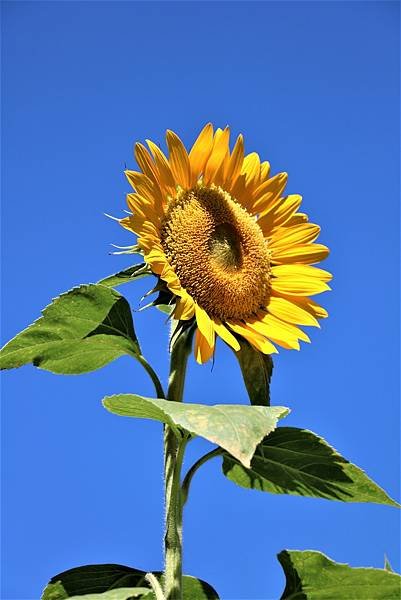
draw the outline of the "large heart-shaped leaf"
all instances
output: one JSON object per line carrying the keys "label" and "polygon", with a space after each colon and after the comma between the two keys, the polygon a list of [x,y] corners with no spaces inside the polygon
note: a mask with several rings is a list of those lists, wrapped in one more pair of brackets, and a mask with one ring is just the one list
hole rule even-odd
{"label": "large heart-shaped leaf", "polygon": [[74,288],[58,297],[42,311],[42,316],[3,347],[0,356],[0,368],[5,369],[15,368],[29,363],[51,372],[63,374],[80,374],[97,369],[124,354],[128,354],[137,357],[140,353],[139,345],[135,334],[129,303],[117,292],[102,285],[91,285]]}
{"label": "large heart-shaped leaf", "polygon": [[280,600],[398,600],[401,596],[401,577],[397,574],[389,572],[383,569],[365,568],[351,568],[348,564],[336,563],[322,553],[315,551],[306,551],[284,550],[277,556],[284,570],[286,578],[286,586]]}
{"label": "large heart-shaped leaf", "polygon": [[[70,569],[53,577],[44,590],[41,600],[63,600],[79,598],[87,600],[125,600],[132,597],[133,589],[144,600],[155,600],[150,584],[145,577],[147,572],[116,564],[102,564],[98,565],[89,565]],[[218,596],[214,589],[207,583],[194,577],[185,575],[183,579],[183,600],[218,600]],[[160,571],[153,574],[162,582],[162,575]]]}
{"label": "large heart-shaped leaf", "polygon": [[180,427],[194,434],[201,436],[225,449],[243,465],[248,467],[257,445],[261,440],[275,429],[278,419],[283,417],[289,412],[287,408],[281,407],[272,407],[229,405],[216,405],[212,406],[174,402],[165,400],[146,398],[137,395],[123,394],[106,397],[103,402],[105,407],[111,412],[119,415],[126,416],[152,419],[168,424],[176,431]]}
{"label": "large heart-shaped leaf", "polygon": [[238,359],[244,381],[249,397],[251,404],[255,405],[268,406],[270,403],[270,383],[273,367],[273,361],[271,356],[262,353],[249,344],[246,340],[238,338],[240,349],[234,354]]}
{"label": "large heart-shaped leaf", "polygon": [[223,472],[229,479],[240,486],[272,493],[308,496],[351,502],[370,502],[395,506],[400,506],[393,500],[360,469],[348,461],[339,454],[320,437],[310,431],[291,427],[279,427],[260,443],[252,459],[250,468],[246,468],[228,454],[224,455]]}
{"label": "large heart-shaped leaf", "polygon": [[98,283],[107,287],[114,287],[140,279],[146,276],[152,275],[152,272],[149,266],[145,263],[139,263],[141,264],[134,265],[98,281]]}

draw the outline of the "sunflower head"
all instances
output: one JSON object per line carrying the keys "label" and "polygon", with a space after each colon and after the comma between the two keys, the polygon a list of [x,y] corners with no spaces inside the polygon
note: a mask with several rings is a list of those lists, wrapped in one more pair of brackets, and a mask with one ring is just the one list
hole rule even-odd
{"label": "sunflower head", "polygon": [[235,350],[239,350],[238,336],[243,337],[258,350],[268,354],[277,352],[276,345],[291,349],[299,349],[299,340],[310,341],[300,325],[319,326],[318,320],[327,316],[327,312],[309,297],[328,290],[329,273],[312,265],[324,259],[329,254],[326,246],[315,243],[320,231],[319,226],[308,222],[307,216],[300,212],[301,196],[284,194],[287,178],[286,172],[270,176],[270,163],[261,162],[257,153],[245,155],[242,135],[238,137],[232,151],[229,144],[229,128],[213,130],[212,124],[206,124],[188,153],[179,137],[172,131],[167,132],[168,157],[153,142],[147,141],[149,150],[139,143],[135,145],[135,156],[141,171],[125,171],[134,191],[126,196],[131,215],[120,220],[121,225],[135,233],[145,260],[168,292],[173,309],[173,317],[179,321],[193,321],[196,325],[194,352],[198,363],[206,362],[214,353],[216,334]]}

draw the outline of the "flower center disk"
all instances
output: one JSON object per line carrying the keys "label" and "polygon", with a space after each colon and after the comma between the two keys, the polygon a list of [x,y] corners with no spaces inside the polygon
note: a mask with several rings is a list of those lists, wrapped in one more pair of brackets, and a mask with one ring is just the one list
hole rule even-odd
{"label": "flower center disk", "polygon": [[266,304],[269,294],[270,264],[268,245],[259,227],[251,215],[226,192],[214,186],[209,188],[199,185],[190,190],[181,192],[170,202],[162,228],[161,237],[163,249],[168,260],[178,276],[183,287],[202,308],[211,316],[223,320],[248,318]]}

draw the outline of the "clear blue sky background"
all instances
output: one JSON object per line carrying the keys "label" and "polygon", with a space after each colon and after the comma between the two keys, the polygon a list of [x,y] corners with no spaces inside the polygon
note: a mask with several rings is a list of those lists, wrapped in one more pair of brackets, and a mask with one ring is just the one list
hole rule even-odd
{"label": "clear blue sky background", "polygon": [[[244,133],[248,149],[271,161],[273,171],[289,171],[289,192],[304,195],[304,206],[313,221],[322,224],[322,239],[333,251],[325,266],[334,272],[333,292],[323,298],[331,316],[299,352],[282,351],[275,361],[273,403],[292,407],[288,425],[310,428],[321,435],[398,499],[399,462],[398,313],[399,100],[398,55],[399,4],[395,2],[98,2],[4,2],[3,193],[3,335],[4,342],[34,320],[51,298],[79,283],[91,282],[131,264],[130,257],[109,257],[110,243],[129,244],[133,239],[102,213],[122,214],[128,185],[123,175],[124,164],[133,167],[132,142],[148,138],[162,142],[165,129],[174,128],[188,145],[206,121]],[[82,563],[117,562],[152,571],[162,567],[162,459],[161,426],[153,422],[119,418],[106,413],[99,402],[104,395],[117,392],[154,393],[140,366],[126,356],[94,374],[64,378],[26,366],[3,377],[3,600],[35,600],[51,575]],[[211,582],[224,600],[279,598],[285,582],[275,556],[282,548],[319,549],[338,561],[382,568],[385,552],[398,570],[398,510],[383,506],[348,504],[246,491],[224,479],[217,458],[197,474],[185,518],[185,571]],[[207,403],[248,401],[234,356],[220,343],[214,370],[190,363],[186,400]],[[135,314],[136,328],[150,361],[165,379],[168,360],[165,318],[155,310]],[[150,281],[144,280],[121,290],[135,307]],[[198,440],[192,444],[188,463],[210,446]]]}

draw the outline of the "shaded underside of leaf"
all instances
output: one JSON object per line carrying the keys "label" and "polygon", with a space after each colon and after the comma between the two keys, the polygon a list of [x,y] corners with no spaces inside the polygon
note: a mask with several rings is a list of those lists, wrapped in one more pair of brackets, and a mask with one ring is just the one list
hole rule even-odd
{"label": "shaded underside of leaf", "polygon": [[306,551],[284,550],[278,556],[286,577],[286,586],[280,600],[399,600],[401,589],[401,577],[397,574],[389,572],[383,569],[365,568],[353,568],[346,564],[336,563],[322,553],[315,551]]}
{"label": "shaded underside of leaf", "polygon": [[244,465],[249,466],[257,444],[276,427],[277,421],[288,413],[288,409],[281,407],[244,406],[240,405],[216,405],[212,406],[197,404],[181,403],[163,400],[147,398],[135,395],[122,394],[107,397],[103,401],[104,405],[109,411],[119,415],[125,416],[154,419],[165,423],[176,429],[180,427],[193,434],[201,436],[225,449],[233,456]]}
{"label": "shaded underside of leaf", "polygon": [[140,353],[139,345],[135,334],[131,312],[128,302],[116,291],[101,285],[91,284],[77,287],[61,295],[42,311],[42,316],[5,345],[0,354],[0,368],[5,369],[15,368],[29,363],[46,370],[61,374],[75,374],[88,372],[97,369],[124,354],[136,356]]}
{"label": "shaded underside of leaf", "polygon": [[279,427],[263,440],[256,449],[249,470],[225,453],[223,462],[223,473],[232,481],[240,486],[277,494],[287,494],[323,498],[348,502],[370,502],[395,506],[400,506],[393,500],[360,469],[348,461],[339,454],[320,437],[308,430],[289,427]]}
{"label": "shaded underside of leaf", "polygon": [[152,271],[145,262],[129,267],[114,274],[100,280],[96,283],[103,285],[107,287],[114,287],[137,280],[147,276],[152,275]]}
{"label": "shaded underside of leaf", "polygon": [[[89,565],[70,569],[53,577],[44,591],[41,600],[63,600],[79,598],[83,600],[124,600],[131,597],[140,597],[144,600],[155,600],[149,583],[145,578],[147,572],[116,564],[101,564],[99,565]],[[218,596],[214,589],[207,583],[194,577],[185,575],[183,579],[183,592],[184,600],[218,600]],[[155,572],[155,576],[162,582],[162,572]],[[137,595],[132,596],[134,588]]]}

